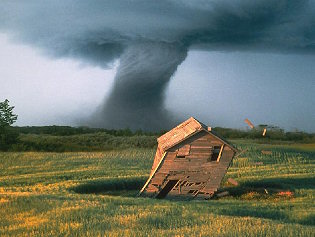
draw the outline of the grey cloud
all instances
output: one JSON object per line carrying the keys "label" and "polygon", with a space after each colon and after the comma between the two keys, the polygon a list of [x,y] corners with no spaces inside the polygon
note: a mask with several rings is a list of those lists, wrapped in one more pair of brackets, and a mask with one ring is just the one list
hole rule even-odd
{"label": "grey cloud", "polygon": [[158,1],[150,0],[111,0],[103,1],[99,0],[89,1],[77,0],[59,1],[39,0],[21,1],[3,0],[0,4],[0,30],[6,32],[16,39],[39,48],[49,55],[55,57],[73,57],[104,68],[109,67],[114,60],[121,58],[113,90],[108,100],[104,102],[104,107],[94,115],[90,123],[94,126],[144,128],[160,128],[171,124],[171,116],[164,108],[164,91],[171,77],[184,59],[189,49],[210,50],[239,50],[276,51],[286,53],[315,53],[315,5],[313,0],[280,0],[276,1],[268,0],[261,1],[239,0],[234,1],[222,0],[207,0],[188,1],[162,0]]}

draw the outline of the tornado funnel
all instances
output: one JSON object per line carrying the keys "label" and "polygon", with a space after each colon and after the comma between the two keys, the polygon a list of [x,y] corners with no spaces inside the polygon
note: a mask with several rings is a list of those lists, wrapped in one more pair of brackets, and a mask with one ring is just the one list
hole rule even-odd
{"label": "tornado funnel", "polygon": [[144,43],[138,43],[130,45],[125,51],[121,58],[111,93],[100,110],[93,117],[91,122],[93,126],[111,128],[115,129],[120,128],[130,128],[134,130],[138,129],[153,130],[164,129],[173,125],[176,121],[176,115],[172,114],[166,110],[164,106],[165,90],[172,76],[176,71],[178,67],[186,57],[187,51],[185,48],[175,44],[146,42]]}

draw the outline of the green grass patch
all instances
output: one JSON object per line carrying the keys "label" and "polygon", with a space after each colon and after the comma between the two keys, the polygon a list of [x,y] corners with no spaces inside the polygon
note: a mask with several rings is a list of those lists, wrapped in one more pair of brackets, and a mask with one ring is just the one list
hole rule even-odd
{"label": "green grass patch", "polygon": [[[206,201],[171,201],[137,197],[138,192],[149,176],[155,152],[155,148],[128,148],[97,152],[69,152],[65,153],[43,152],[22,152],[0,153],[0,236],[276,236],[315,236],[315,207],[314,203],[315,185],[315,156],[313,150],[298,144],[264,144],[243,140],[235,142],[239,149],[248,149],[243,154],[235,158],[222,184],[221,191],[229,191],[230,195]],[[240,183],[236,188],[225,182],[229,178],[235,179]],[[262,150],[270,150],[271,154],[266,155],[261,153]],[[291,197],[284,192],[292,193]]]}

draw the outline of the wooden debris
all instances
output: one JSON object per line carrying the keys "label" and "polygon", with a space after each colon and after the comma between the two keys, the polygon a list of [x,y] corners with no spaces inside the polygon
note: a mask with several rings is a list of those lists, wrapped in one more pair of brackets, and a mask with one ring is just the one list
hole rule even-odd
{"label": "wooden debris", "polygon": [[263,130],[262,136],[265,136],[266,134],[267,129],[265,127]]}
{"label": "wooden debris", "polygon": [[254,127],[254,126],[247,118],[243,121],[248,124],[251,129],[255,128]]}
{"label": "wooden debris", "polygon": [[266,150],[262,150],[261,153],[265,155],[272,155],[272,151]]}
{"label": "wooden debris", "polygon": [[227,181],[231,184],[235,186],[238,186],[239,184],[237,181],[231,178],[230,177]]}
{"label": "wooden debris", "polygon": [[256,165],[263,165],[263,162],[255,162],[257,163],[253,163]]}
{"label": "wooden debris", "polygon": [[229,195],[229,192],[227,191],[222,192],[215,195],[218,197],[224,197]]}
{"label": "wooden debris", "polygon": [[234,158],[240,157],[239,156],[249,150],[247,149],[240,151]]}
{"label": "wooden debris", "polygon": [[277,193],[278,196],[293,197],[293,192],[289,191],[282,191]]}

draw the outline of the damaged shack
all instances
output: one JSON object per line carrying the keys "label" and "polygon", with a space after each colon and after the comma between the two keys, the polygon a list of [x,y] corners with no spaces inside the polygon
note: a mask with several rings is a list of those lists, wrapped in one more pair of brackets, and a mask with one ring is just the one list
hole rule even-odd
{"label": "damaged shack", "polygon": [[198,198],[199,199],[210,199],[219,187],[222,180],[237,150],[237,149],[215,133],[208,127],[192,117],[187,120],[160,137],[158,139],[158,145],[154,161],[149,178],[139,193],[140,196],[155,197],[155,198],[188,199]]}

